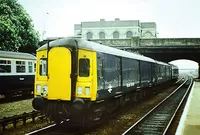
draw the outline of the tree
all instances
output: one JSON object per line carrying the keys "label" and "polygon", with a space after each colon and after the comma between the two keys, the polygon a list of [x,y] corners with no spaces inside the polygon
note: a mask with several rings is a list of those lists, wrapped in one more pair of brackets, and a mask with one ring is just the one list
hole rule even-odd
{"label": "tree", "polygon": [[11,51],[18,51],[25,52],[34,53],[38,45],[39,41],[39,34],[34,29],[34,25],[33,27],[32,21],[30,17],[23,8],[18,2],[17,0],[0,0],[0,50]]}

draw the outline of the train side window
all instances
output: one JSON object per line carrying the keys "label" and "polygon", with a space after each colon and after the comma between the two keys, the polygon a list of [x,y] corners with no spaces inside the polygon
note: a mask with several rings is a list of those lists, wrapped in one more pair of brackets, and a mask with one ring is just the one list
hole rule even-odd
{"label": "train side window", "polygon": [[41,76],[46,76],[47,74],[47,59],[45,58],[41,58],[40,60],[40,64],[39,71],[41,72],[39,72]]}
{"label": "train side window", "polygon": [[0,73],[11,73],[11,61],[9,60],[0,60]]}
{"label": "train side window", "polygon": [[159,64],[158,70],[158,74],[160,77],[161,73],[161,68]]}
{"label": "train side window", "polygon": [[83,58],[79,59],[79,76],[82,77],[89,77],[90,71],[90,60],[86,58]]}
{"label": "train side window", "polygon": [[33,67],[32,62],[28,62],[28,65],[29,73],[32,73],[33,71]]}
{"label": "train side window", "polygon": [[16,72],[19,73],[25,73],[26,69],[25,71],[25,61],[16,61]]}
{"label": "train side window", "polygon": [[36,72],[36,63],[34,61],[34,72]]}
{"label": "train side window", "polygon": [[100,60],[99,63],[99,77],[102,78],[103,76],[103,60]]}

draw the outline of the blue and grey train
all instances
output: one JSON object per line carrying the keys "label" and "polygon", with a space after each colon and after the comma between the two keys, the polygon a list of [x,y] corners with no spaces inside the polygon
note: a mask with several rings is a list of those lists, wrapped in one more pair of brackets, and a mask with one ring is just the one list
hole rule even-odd
{"label": "blue and grey train", "polygon": [[40,111],[53,120],[59,123],[61,121],[69,119],[71,122],[79,120],[85,120],[94,121],[98,120],[107,112],[109,113],[131,101],[137,101],[149,93],[153,93],[151,89],[145,90],[146,88],[157,86],[176,79],[178,78],[178,69],[176,66],[166,63],[157,61],[147,57],[110,47],[100,44],[76,38],[64,38],[53,41],[42,46],[37,51],[37,58],[34,95],[33,106],[35,109]]}
{"label": "blue and grey train", "polygon": [[11,97],[24,94],[26,95],[28,94],[29,96],[32,92],[33,94],[34,85],[35,67],[35,63],[36,57],[33,55],[27,53],[13,52],[4,51],[0,51],[0,94],[5,96],[6,97]]}

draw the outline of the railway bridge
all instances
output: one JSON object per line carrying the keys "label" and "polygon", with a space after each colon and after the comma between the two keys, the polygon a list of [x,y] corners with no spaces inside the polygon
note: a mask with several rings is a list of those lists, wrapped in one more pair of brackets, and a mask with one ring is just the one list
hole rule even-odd
{"label": "railway bridge", "polygon": [[[133,38],[131,39],[96,39],[92,40],[92,41],[107,45],[111,45],[113,47],[117,47],[117,48],[129,51],[138,53],[144,55],[160,61],[169,62],[175,60],[181,59],[185,59],[192,60],[196,62],[200,65],[200,38],[155,38],[147,39]],[[199,71],[199,79],[200,77],[200,69]]]}

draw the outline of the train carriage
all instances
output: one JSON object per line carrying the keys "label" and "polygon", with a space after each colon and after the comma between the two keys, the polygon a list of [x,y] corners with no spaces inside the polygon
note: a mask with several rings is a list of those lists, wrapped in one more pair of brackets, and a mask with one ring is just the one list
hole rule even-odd
{"label": "train carriage", "polygon": [[[93,107],[90,105],[102,103],[97,108],[92,111],[101,112],[92,119],[98,119],[98,117],[104,110],[114,108],[130,99],[132,95],[126,93],[136,93],[136,94],[144,88],[150,87],[159,83],[164,83],[164,81],[169,81],[169,76],[170,66],[165,63],[157,62],[153,59],[132,53],[116,49],[96,43],[74,38],[65,38],[56,40],[44,45],[37,50],[37,64],[36,69],[34,98],[33,103],[34,108],[41,111],[47,115],[52,119],[56,121],[60,121],[64,119],[71,119],[74,114],[76,117],[81,115],[82,111]],[[160,76],[156,75],[159,67]],[[110,103],[111,100],[115,102]],[[107,103],[102,105],[103,102]]]}
{"label": "train carriage", "polygon": [[163,62],[157,61],[155,62],[157,63],[156,66],[157,64],[156,68],[157,82],[159,84],[163,83],[164,82],[169,81],[171,78],[171,66],[168,64]]}
{"label": "train carriage", "polygon": [[10,97],[15,96],[21,94],[30,94],[33,92],[34,86],[34,80],[35,68],[34,68],[36,56],[26,53],[12,52],[4,51],[0,51],[0,93],[1,95],[5,95],[6,97]]}
{"label": "train carriage", "polygon": [[179,74],[179,72],[178,67],[172,64],[169,65],[171,65],[172,73],[171,71],[172,75],[172,79],[176,80],[178,78]]}

